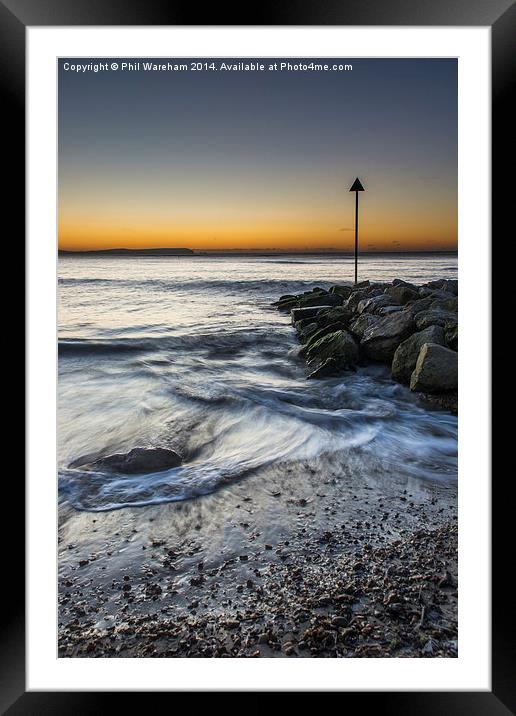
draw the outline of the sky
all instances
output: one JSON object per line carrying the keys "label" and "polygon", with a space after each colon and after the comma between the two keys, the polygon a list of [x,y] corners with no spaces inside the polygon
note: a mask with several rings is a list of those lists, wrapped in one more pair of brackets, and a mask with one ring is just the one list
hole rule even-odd
{"label": "sky", "polygon": [[[185,247],[198,250],[350,251],[354,246],[355,195],[348,191],[357,175],[366,189],[360,195],[359,236],[361,251],[455,250],[457,246],[457,61],[453,59],[221,59],[205,60],[217,69],[191,70],[190,59],[139,59],[140,70],[120,69],[129,60],[117,59],[118,70],[110,69],[114,59],[60,59],[58,78],[59,248],[69,250],[120,248]],[[281,63],[352,64],[352,70],[311,71],[267,69]],[[224,70],[220,65],[240,62],[264,64],[265,71]],[[144,70],[144,62],[183,64],[189,69]],[[109,69],[74,71],[72,65],[101,64]]]}

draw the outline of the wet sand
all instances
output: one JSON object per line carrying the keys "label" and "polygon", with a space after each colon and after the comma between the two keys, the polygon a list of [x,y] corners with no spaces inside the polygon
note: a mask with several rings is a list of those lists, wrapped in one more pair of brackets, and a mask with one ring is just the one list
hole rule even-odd
{"label": "wet sand", "polygon": [[94,513],[61,505],[59,535],[59,657],[453,657],[457,655],[457,572],[456,483],[406,479],[379,471],[367,477],[352,476],[352,451],[344,456],[337,453],[324,457],[324,461],[287,463],[264,469],[214,493],[188,501]]}

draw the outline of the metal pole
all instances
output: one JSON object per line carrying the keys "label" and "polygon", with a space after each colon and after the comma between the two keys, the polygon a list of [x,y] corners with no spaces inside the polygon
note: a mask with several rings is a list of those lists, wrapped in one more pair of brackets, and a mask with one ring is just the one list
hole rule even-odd
{"label": "metal pole", "polygon": [[358,198],[359,192],[357,191],[355,192],[356,196],[355,219],[355,286],[358,281]]}

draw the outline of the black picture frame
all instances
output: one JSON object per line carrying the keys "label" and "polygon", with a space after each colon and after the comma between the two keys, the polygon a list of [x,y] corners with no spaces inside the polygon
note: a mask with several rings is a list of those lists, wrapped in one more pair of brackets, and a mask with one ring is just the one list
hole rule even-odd
{"label": "black picture frame", "polygon": [[[514,0],[383,0],[318,0],[286,0],[274,3],[264,0],[257,6],[241,5],[239,9],[215,3],[201,11],[196,4],[159,0],[12,0],[0,0],[0,41],[3,136],[13,154],[11,163],[5,167],[4,209],[14,218],[13,237],[23,245],[25,206],[25,33],[28,26],[121,25],[327,25],[490,26],[492,33],[492,193],[493,236],[509,223],[511,182],[504,182],[502,168],[514,166],[513,115],[509,110],[509,103],[516,93],[516,65],[514,49],[516,42],[516,4]],[[507,591],[506,545],[512,543],[512,501],[507,500],[506,484],[493,484],[492,555],[493,578],[492,605],[492,692],[355,692],[343,694],[347,708],[358,696],[361,706],[378,707],[383,713],[408,714],[487,714],[494,716],[516,712],[516,653],[509,606],[513,598]],[[17,541],[3,553],[5,582],[4,591],[10,598],[2,612],[0,710],[13,716],[24,714],[100,714],[111,708],[120,708],[121,693],[25,692],[25,628],[23,547],[24,489],[23,482],[12,477],[7,492],[8,509],[19,529]],[[502,446],[504,438],[500,427],[493,445],[493,455]],[[130,694],[132,708],[137,707],[141,694]]]}

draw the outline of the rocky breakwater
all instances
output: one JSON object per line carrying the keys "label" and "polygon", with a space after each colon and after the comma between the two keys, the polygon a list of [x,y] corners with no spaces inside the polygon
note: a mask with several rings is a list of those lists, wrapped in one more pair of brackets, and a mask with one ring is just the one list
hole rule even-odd
{"label": "rocky breakwater", "polygon": [[458,280],[435,280],[419,286],[396,278],[391,284],[365,281],[355,285],[335,285],[328,289],[317,287],[301,294],[283,296],[273,304],[278,310],[290,313],[292,323],[302,344],[301,354],[306,360],[309,379],[319,379],[340,374],[372,361],[387,363],[395,380],[406,385],[423,399],[453,412],[457,412],[458,346]]}

